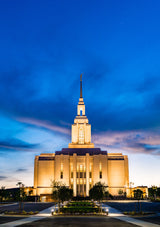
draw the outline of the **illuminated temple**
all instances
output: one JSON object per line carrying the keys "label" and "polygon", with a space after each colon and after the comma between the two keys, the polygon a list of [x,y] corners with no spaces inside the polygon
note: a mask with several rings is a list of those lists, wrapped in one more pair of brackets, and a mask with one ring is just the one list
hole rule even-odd
{"label": "illuminated temple", "polygon": [[91,143],[91,126],[85,113],[85,106],[82,94],[82,75],[80,81],[80,96],[79,101],[77,107],[77,115],[74,120],[74,124],[72,126],[72,130],[71,143],[69,143],[68,148],[64,148],[60,151],[56,151],[55,153],[43,153],[35,157],[34,170],[34,194],[41,197],[43,201],[47,200],[51,197],[52,191],[52,181],[54,180],[60,182],[73,189],[74,196],[89,196],[89,190],[95,183],[100,182],[104,183],[108,188],[109,192],[113,195],[118,195],[118,191],[121,189],[128,194],[129,190],[129,182],[128,159],[127,155],[122,155],[122,153],[106,153],[108,152],[95,147],[93,143]]}

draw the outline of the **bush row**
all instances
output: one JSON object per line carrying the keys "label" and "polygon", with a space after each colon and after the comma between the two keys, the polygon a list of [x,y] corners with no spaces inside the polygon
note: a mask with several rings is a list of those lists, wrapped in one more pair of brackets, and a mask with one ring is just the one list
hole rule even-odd
{"label": "bush row", "polygon": [[32,212],[34,211],[27,212],[23,210],[22,212],[10,211],[5,211],[5,214],[12,215],[31,215],[39,213],[38,211]]}
{"label": "bush row", "polygon": [[100,210],[98,208],[90,207],[74,207],[70,208],[72,207],[68,207],[66,208],[61,208],[61,210],[60,211],[64,213],[72,213],[70,214],[79,213],[94,213],[95,212],[96,213]]}

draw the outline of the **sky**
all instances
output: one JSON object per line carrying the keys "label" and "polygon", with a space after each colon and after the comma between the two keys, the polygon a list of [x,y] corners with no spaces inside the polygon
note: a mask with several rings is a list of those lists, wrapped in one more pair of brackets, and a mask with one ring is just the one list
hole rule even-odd
{"label": "sky", "polygon": [[129,171],[130,181],[136,186],[145,185],[149,186],[154,185],[160,186],[160,63],[160,12],[160,0],[100,0],[66,0],[29,0],[25,1],[17,0],[0,0],[0,186],[15,187],[17,182],[21,181],[27,186],[33,186],[34,156],[44,152],[52,153],[68,146],[71,140],[71,125],[76,115],[76,110],[79,97],[79,82],[80,74],[83,73],[83,96],[86,107],[86,114],[92,126],[92,142],[98,147],[109,152],[121,152],[129,157]]}

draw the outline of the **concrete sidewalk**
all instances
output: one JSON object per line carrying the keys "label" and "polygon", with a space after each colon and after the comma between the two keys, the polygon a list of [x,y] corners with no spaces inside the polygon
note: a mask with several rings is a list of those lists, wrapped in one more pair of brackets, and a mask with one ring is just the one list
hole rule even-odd
{"label": "concrete sidewalk", "polygon": [[119,219],[119,220],[127,222],[138,226],[145,227],[156,227],[160,226],[160,225],[151,223],[149,222],[142,221],[137,219],[135,219],[123,214],[118,210],[107,205],[103,204],[102,203],[102,208],[107,209],[108,207],[109,213],[108,217],[109,216],[113,218]]}
{"label": "concrete sidewalk", "polygon": [[[109,214],[108,216],[112,218],[118,219],[122,221],[130,223],[138,226],[145,227],[156,227],[160,226],[160,225],[149,223],[151,222],[147,222],[139,220],[132,218],[129,217],[123,214],[118,210],[116,210],[116,209],[104,204],[102,204],[102,208],[106,209],[107,207],[109,210]],[[51,210],[57,208],[56,205],[54,205],[40,212],[36,215],[31,215],[33,216],[22,219],[6,223],[2,224],[1,225],[1,226],[6,227],[11,227],[18,226],[24,224],[25,224],[36,221],[41,220],[43,219],[51,216]]]}
{"label": "concrete sidewalk", "polygon": [[31,222],[40,220],[48,217],[51,216],[51,211],[52,209],[56,209],[56,205],[52,206],[44,210],[43,210],[36,215],[31,215],[33,216],[22,219],[11,222],[5,223],[0,225],[0,226],[7,227],[11,227],[18,226],[24,224],[30,223]]}

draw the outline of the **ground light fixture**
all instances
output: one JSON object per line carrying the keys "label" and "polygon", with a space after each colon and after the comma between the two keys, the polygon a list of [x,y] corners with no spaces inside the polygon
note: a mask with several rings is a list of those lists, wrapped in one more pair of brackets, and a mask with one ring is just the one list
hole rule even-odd
{"label": "ground light fixture", "polygon": [[106,208],[106,213],[107,217],[109,213],[109,209],[107,208]]}
{"label": "ground light fixture", "polygon": [[51,210],[51,214],[53,217],[54,213],[54,208],[52,208]]}

